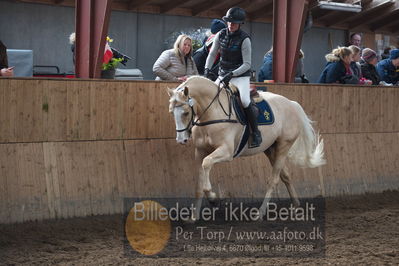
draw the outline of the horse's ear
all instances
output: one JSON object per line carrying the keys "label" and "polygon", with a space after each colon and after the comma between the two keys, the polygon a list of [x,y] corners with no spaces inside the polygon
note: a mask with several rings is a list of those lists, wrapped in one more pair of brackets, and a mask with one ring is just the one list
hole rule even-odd
{"label": "horse's ear", "polygon": [[189,90],[187,86],[184,88],[184,95],[187,96],[188,96]]}
{"label": "horse's ear", "polygon": [[167,92],[170,98],[173,94],[174,90],[169,88],[168,86],[167,88]]}

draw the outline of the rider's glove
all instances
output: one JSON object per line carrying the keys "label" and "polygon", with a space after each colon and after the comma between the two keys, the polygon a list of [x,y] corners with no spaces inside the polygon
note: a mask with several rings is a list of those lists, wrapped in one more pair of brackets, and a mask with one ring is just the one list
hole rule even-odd
{"label": "rider's glove", "polygon": [[231,72],[229,72],[223,77],[221,81],[225,83],[226,84],[228,84],[231,79],[233,76],[233,72],[229,71]]}
{"label": "rider's glove", "polygon": [[209,69],[210,68],[205,68],[204,72],[204,76],[209,79],[211,79],[211,73]]}

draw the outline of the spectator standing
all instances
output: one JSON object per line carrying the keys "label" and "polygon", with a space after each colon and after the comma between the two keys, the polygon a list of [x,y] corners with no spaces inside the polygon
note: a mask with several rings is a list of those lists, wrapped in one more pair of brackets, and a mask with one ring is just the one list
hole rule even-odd
{"label": "spectator standing", "polygon": [[[206,59],[208,55],[214,41],[216,34],[221,30],[225,28],[226,28],[226,26],[225,22],[219,19],[213,19],[211,25],[211,35],[204,40],[204,42],[203,46],[196,51],[194,53],[193,58],[195,62],[197,68],[200,75],[204,74]],[[210,70],[211,73],[213,73],[214,77],[210,79],[214,80],[218,77],[220,54],[219,52],[217,55],[214,63]]]}
{"label": "spectator standing", "polygon": [[[272,75],[273,59],[273,48],[272,48],[265,54],[264,58],[263,63],[259,71],[258,76],[258,81],[260,82],[264,82],[264,80],[271,80],[273,79]],[[294,82],[297,83],[309,83],[309,82],[304,73],[304,62],[303,64],[304,54],[303,52],[300,48],[299,55],[299,56],[296,68],[296,73]]]}
{"label": "spectator standing", "polygon": [[353,71],[351,69],[350,64],[352,61],[352,51],[347,47],[339,47],[333,50],[332,53],[328,54],[325,56],[327,63],[319,78],[317,83],[331,83],[352,84],[359,84],[359,79],[353,75]]}
{"label": "spectator standing", "polygon": [[153,66],[153,71],[156,76],[156,80],[162,80],[177,81],[182,82],[186,80],[189,76],[194,75],[198,75],[198,71],[192,57],[192,39],[188,36],[184,34],[179,35],[174,44],[174,49],[165,50],[156,61]]}
{"label": "spectator standing", "polygon": [[348,46],[354,45],[358,47],[361,47],[361,44],[362,38],[360,33],[354,33],[350,35],[350,37],[349,42],[347,46],[350,47]]}
{"label": "spectator standing", "polygon": [[12,77],[13,75],[13,67],[9,67],[8,65],[7,50],[6,46],[3,44],[1,40],[0,41],[0,76]]}
{"label": "spectator standing", "polygon": [[309,82],[305,75],[304,70],[304,53],[300,48],[299,53],[299,55],[296,68],[296,73],[294,81],[296,83],[309,83]]}
{"label": "spectator standing", "polygon": [[382,81],[383,81],[390,84],[397,84],[399,81],[399,74],[398,70],[399,64],[399,49],[392,49],[390,52],[390,57],[381,61],[377,64],[377,71]]}
{"label": "spectator standing", "polygon": [[272,74],[273,56],[273,48],[271,48],[265,55],[263,61],[263,63],[259,71],[258,76],[258,80],[259,82],[263,82],[265,80],[271,80],[273,79]]}
{"label": "spectator standing", "polygon": [[76,54],[75,47],[76,36],[75,32],[74,32],[70,34],[69,38],[69,42],[71,46],[71,50],[73,54],[73,64],[75,65],[76,58]]}
{"label": "spectator standing", "polygon": [[362,52],[362,56],[361,69],[363,77],[367,79],[372,81],[372,85],[379,85],[380,82],[380,78],[375,67],[378,61],[377,55],[375,51],[369,48],[365,48]]}

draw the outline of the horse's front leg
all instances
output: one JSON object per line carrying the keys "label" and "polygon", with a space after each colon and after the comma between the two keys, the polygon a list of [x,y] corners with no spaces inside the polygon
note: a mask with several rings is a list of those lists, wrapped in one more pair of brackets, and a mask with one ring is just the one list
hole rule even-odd
{"label": "horse's front leg", "polygon": [[204,185],[203,190],[206,195],[210,200],[215,199],[216,195],[212,190],[209,174],[214,164],[221,162],[224,162],[233,160],[233,148],[227,145],[224,145],[219,147],[213,152],[204,158],[203,163],[202,161],[202,166],[204,173]]}
{"label": "horse's front leg", "polygon": [[195,150],[195,157],[196,165],[198,168],[198,177],[196,191],[195,198],[196,196],[195,209],[191,218],[194,222],[195,221],[200,218],[200,210],[201,208],[204,191],[203,189],[205,185],[205,176],[204,171],[202,167],[202,163],[203,159],[207,156],[206,152],[197,148]]}
{"label": "horse's front leg", "polygon": [[214,151],[210,154],[206,156],[201,151],[196,149],[196,160],[200,161],[203,157],[201,166],[199,168],[199,176],[197,188],[196,193],[196,202],[195,211],[192,218],[193,220],[197,220],[199,218],[201,205],[202,205],[202,199],[205,192],[206,197],[211,201],[216,198],[216,193],[212,192],[212,187],[210,181],[209,174],[212,167],[215,163],[227,161],[231,161],[233,158],[233,149],[226,145],[219,147]]}

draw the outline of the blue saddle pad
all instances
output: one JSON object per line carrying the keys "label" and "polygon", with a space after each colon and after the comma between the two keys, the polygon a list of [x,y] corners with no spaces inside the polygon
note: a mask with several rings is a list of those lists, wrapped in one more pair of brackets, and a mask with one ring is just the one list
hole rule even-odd
{"label": "blue saddle pad", "polygon": [[[270,125],[274,123],[274,115],[272,110],[270,106],[266,100],[263,100],[255,105],[258,107],[259,112],[258,117],[258,125],[261,126],[266,125]],[[247,125],[247,119],[245,114],[241,106],[241,103],[240,103],[237,98],[239,97],[234,97],[233,104],[234,109],[236,113],[237,117],[241,124],[246,125]]]}
{"label": "blue saddle pad", "polygon": [[266,100],[262,100],[262,101],[256,104],[259,110],[258,119],[258,124],[261,125],[270,125],[274,123],[274,115],[272,110],[270,106]]}
{"label": "blue saddle pad", "polygon": [[[247,143],[250,135],[249,128],[247,124],[247,119],[242,107],[238,96],[233,96],[233,107],[237,115],[237,119],[241,124],[245,126],[242,138],[237,148],[233,157],[237,157],[240,154]],[[266,100],[263,100],[255,105],[258,107],[259,114],[258,112],[258,125],[270,125],[274,123],[274,115],[272,110],[270,106]]]}

